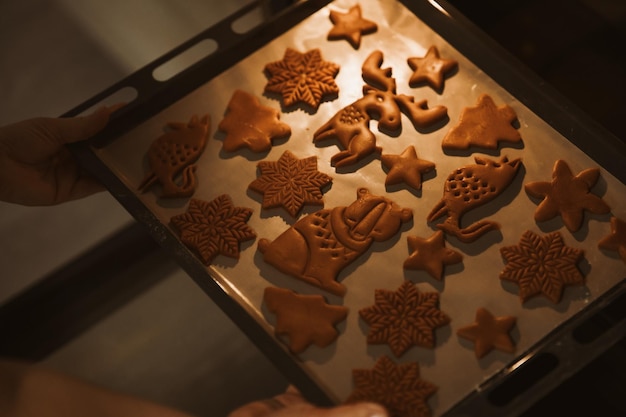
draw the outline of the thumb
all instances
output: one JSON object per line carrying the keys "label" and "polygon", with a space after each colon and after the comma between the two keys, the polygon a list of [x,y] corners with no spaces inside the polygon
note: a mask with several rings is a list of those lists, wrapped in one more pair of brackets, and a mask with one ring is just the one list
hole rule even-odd
{"label": "thumb", "polygon": [[101,107],[92,113],[86,116],[67,118],[62,118],[56,119],[56,136],[60,143],[72,143],[87,139],[93,136],[104,128],[108,122],[112,113],[125,105],[124,103],[114,105]]}
{"label": "thumb", "polygon": [[387,411],[380,405],[372,403],[357,403],[330,408],[319,408],[313,407],[309,404],[284,408],[271,415],[271,417],[388,417]]}

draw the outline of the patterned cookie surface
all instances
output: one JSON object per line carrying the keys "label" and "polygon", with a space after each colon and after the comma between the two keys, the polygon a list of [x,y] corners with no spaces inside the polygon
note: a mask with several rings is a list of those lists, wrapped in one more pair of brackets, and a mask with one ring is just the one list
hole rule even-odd
{"label": "patterned cookie surface", "polygon": [[433,348],[435,344],[434,330],[449,323],[451,319],[439,309],[439,294],[435,292],[421,292],[417,290],[416,286],[409,281],[405,281],[396,291],[391,291],[379,289],[375,291],[375,305],[359,310],[359,315],[370,327],[367,337],[367,344],[388,344],[395,356],[400,357],[411,347],[416,345],[428,348]]}
{"label": "patterned cookie surface", "polygon": [[188,247],[197,253],[205,265],[211,264],[215,257],[221,254],[238,260],[240,252],[240,242],[254,239],[257,234],[246,224],[253,211],[249,208],[235,207],[229,195],[222,194],[210,202],[197,199],[191,199],[186,213],[171,217],[171,221],[180,234],[181,241]]}
{"label": "patterned cookie surface", "polygon": [[377,361],[373,369],[357,369],[353,370],[354,389],[348,398],[346,402],[350,403],[365,402],[375,402],[384,406],[387,410],[390,417],[431,417],[431,412],[427,403],[428,399],[438,390],[437,386],[421,378],[419,364],[415,362],[406,363],[397,365],[388,356],[382,356]]}
{"label": "patterned cookie surface", "polygon": [[315,110],[319,107],[321,100],[325,97],[337,96],[339,89],[334,79],[339,71],[339,66],[331,62],[324,61],[318,48],[302,53],[288,47],[282,60],[270,63],[265,66],[265,72],[270,76],[264,92],[281,94],[284,106],[289,107],[299,103],[305,103]]}
{"label": "patterned cookie surface", "polygon": [[317,170],[317,157],[314,156],[300,159],[289,151],[285,151],[278,161],[262,161],[257,164],[261,175],[249,185],[249,189],[263,194],[262,208],[284,207],[292,217],[296,217],[305,204],[324,206],[322,188],[333,182],[331,177]]}
{"label": "patterned cookie surface", "polygon": [[518,245],[502,247],[500,251],[507,263],[504,269],[500,274],[500,279],[513,282],[519,285],[519,295],[522,303],[537,295],[543,295],[554,304],[560,302],[565,285],[584,285],[584,277],[577,267],[577,263],[581,260],[584,254],[583,250],[572,248],[565,246],[562,237],[558,231],[541,236],[530,231],[526,231],[522,236]]}

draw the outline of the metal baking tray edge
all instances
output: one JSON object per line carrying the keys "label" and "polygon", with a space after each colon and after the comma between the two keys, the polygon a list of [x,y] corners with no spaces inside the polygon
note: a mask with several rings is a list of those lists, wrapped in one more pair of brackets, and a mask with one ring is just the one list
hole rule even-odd
{"label": "metal baking tray edge", "polygon": [[[248,336],[256,345],[310,401],[322,405],[333,404],[331,397],[319,387],[314,378],[295,363],[285,348],[277,345],[275,341],[234,297],[233,289],[220,283],[219,279],[207,280],[205,267],[182,248],[178,240],[98,157],[92,149],[106,144],[208,81],[327,4],[331,0],[309,0],[292,6],[244,35],[231,31],[232,23],[261,5],[261,1],[254,2],[171,51],[140,70],[63,115],[69,117],[83,113],[121,89],[130,86],[138,92],[137,99],[116,113],[105,130],[89,141],[73,145],[71,149],[80,162],[105,184],[114,197],[143,225],[157,242],[176,258],[179,264],[202,289]],[[626,154],[626,145],[595,123],[582,111],[570,103],[476,27],[450,5],[441,0],[398,0],[531,110],[621,181],[626,184],[626,173],[620,165]],[[626,318],[620,315],[604,333],[587,343],[579,343],[572,336],[575,331],[626,295],[626,277],[619,284],[561,325],[541,341],[493,376],[476,387],[474,391],[445,413],[447,417],[471,415],[479,411],[482,416],[505,416],[518,414],[626,335]],[[218,40],[219,50],[164,83],[153,81],[153,70],[207,37]],[[547,357],[556,358],[548,372],[525,381],[523,401],[520,395],[500,394],[514,381],[527,378],[523,371]]]}

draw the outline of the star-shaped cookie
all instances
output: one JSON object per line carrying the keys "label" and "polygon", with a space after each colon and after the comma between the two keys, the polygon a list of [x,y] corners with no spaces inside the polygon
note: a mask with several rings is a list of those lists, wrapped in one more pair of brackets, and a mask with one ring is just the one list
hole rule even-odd
{"label": "star-shaped cookie", "polygon": [[612,217],[610,221],[611,223],[611,234],[601,239],[598,245],[601,249],[616,251],[624,262],[626,264],[626,222],[616,217]]}
{"label": "star-shaped cookie", "polygon": [[189,248],[196,251],[205,265],[209,265],[217,255],[221,254],[235,259],[239,259],[240,247],[240,242],[254,239],[257,234],[246,224],[252,213],[251,209],[234,206],[231,199],[228,195],[222,194],[210,202],[197,199],[191,199],[186,213],[171,217],[172,224],[178,229],[181,241]]}
{"label": "star-shaped cookie", "polygon": [[516,318],[512,316],[508,316],[496,317],[486,309],[481,307],[476,311],[475,322],[470,325],[462,327],[457,330],[457,335],[474,342],[474,348],[475,354],[478,359],[482,358],[494,348],[509,353],[514,353],[515,349],[514,343],[509,333],[516,322]]}
{"label": "star-shaped cookie", "polygon": [[499,142],[504,141],[516,144],[522,140],[520,133],[512,124],[517,118],[515,111],[509,105],[496,106],[492,98],[486,94],[481,94],[475,107],[468,107],[463,110],[458,124],[447,133],[442,142],[442,149],[447,150],[464,150],[474,146],[489,149],[497,149]]}
{"label": "star-shaped cookie", "polygon": [[435,168],[435,163],[417,158],[418,157],[414,146],[409,146],[399,155],[395,155],[385,154],[381,156],[382,165],[389,170],[385,182],[386,186],[398,184],[403,182],[417,190],[420,190],[422,186],[422,175],[431,171]]}
{"label": "star-shaped cookie", "polygon": [[324,61],[318,48],[302,53],[288,47],[282,60],[270,63],[265,66],[265,72],[270,76],[264,92],[281,94],[285,106],[289,107],[298,103],[304,103],[317,110],[323,97],[337,96],[339,89],[334,79],[339,70],[339,66],[331,62]]}
{"label": "star-shaped cookie", "polygon": [[255,152],[265,152],[271,149],[273,140],[289,136],[292,131],[288,125],[280,121],[280,112],[270,107],[262,105],[256,97],[241,90],[235,90],[228,104],[226,113],[218,127],[219,131],[227,132],[223,144],[223,150],[227,152],[233,152],[242,148],[246,147]]}
{"label": "star-shaped cookie", "polygon": [[333,10],[330,11],[330,19],[334,25],[326,37],[330,40],[346,39],[352,45],[354,49],[358,49],[360,45],[362,35],[373,33],[377,30],[377,25],[373,22],[362,18],[361,9],[359,3],[349,9],[348,13],[343,13]]}
{"label": "star-shaped cookie", "polygon": [[397,291],[389,291],[380,289],[375,291],[375,305],[359,310],[359,316],[371,327],[367,336],[367,344],[388,344],[395,356],[399,357],[407,351],[413,345],[429,348],[433,348],[435,344],[434,330],[449,323],[451,319],[439,309],[439,294],[435,292],[419,292],[414,284],[406,280]]}
{"label": "star-shaped cookie", "polygon": [[542,181],[527,183],[524,188],[531,197],[542,199],[537,208],[534,217],[537,222],[546,221],[560,215],[566,228],[571,232],[579,230],[582,224],[585,210],[595,214],[605,214],[610,212],[610,207],[599,197],[590,191],[599,178],[600,172],[597,168],[587,169],[574,176],[566,162],[562,160],[556,160],[553,170],[551,183]]}
{"label": "star-shaped cookie", "polygon": [[405,261],[403,267],[410,270],[423,270],[427,272],[434,278],[440,280],[443,278],[444,266],[461,262],[463,258],[461,253],[445,247],[445,236],[443,231],[439,230],[430,237],[426,239],[415,236],[407,236],[410,253],[409,257]]}
{"label": "star-shaped cookie", "polygon": [[431,412],[427,402],[429,397],[437,391],[437,386],[425,380],[420,378],[420,371],[418,363],[414,362],[396,365],[388,356],[382,356],[377,361],[373,369],[353,369],[354,389],[346,401],[347,403],[368,402],[375,402],[384,406],[387,410],[390,417],[431,417]]}
{"label": "star-shaped cookie", "polygon": [[289,349],[294,353],[302,353],[309,345],[314,344],[320,347],[325,347],[332,343],[338,336],[338,332],[334,326],[346,318],[348,311],[346,307],[327,304],[322,295],[301,295],[287,289],[272,287],[267,287],[264,292],[264,301],[269,311],[276,315],[275,334],[280,335],[287,335],[289,339]]}
{"label": "star-shaped cookie", "polygon": [[581,260],[584,254],[583,250],[566,247],[559,232],[555,232],[542,236],[527,230],[522,236],[518,245],[502,247],[500,251],[507,263],[504,269],[500,274],[500,279],[513,282],[519,285],[519,295],[522,303],[536,295],[542,294],[553,303],[558,303],[561,299],[564,287],[568,285],[584,285],[584,277],[577,267],[577,263]]}
{"label": "star-shaped cookie", "polygon": [[299,159],[289,151],[285,151],[278,161],[261,161],[257,165],[262,175],[248,185],[250,189],[263,194],[263,200],[262,207],[266,209],[283,206],[292,217],[296,217],[299,212],[305,204],[323,206],[323,195],[321,189],[332,182],[331,177],[317,170],[317,157],[315,156]]}
{"label": "star-shaped cookie", "polygon": [[414,71],[410,78],[409,84],[412,88],[425,82],[438,92],[443,89],[444,83],[444,76],[451,71],[456,68],[458,64],[456,60],[448,59],[442,59],[436,46],[431,46],[424,57],[412,57],[407,60],[409,66]]}

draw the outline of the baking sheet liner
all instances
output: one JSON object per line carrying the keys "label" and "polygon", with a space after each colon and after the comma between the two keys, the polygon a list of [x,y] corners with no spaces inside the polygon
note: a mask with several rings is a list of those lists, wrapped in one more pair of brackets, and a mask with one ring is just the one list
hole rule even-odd
{"label": "baking sheet liner", "polygon": [[[352,390],[352,368],[372,368],[377,358],[386,354],[398,363],[419,362],[422,377],[440,387],[428,402],[435,416],[443,414],[488,378],[516,360],[516,355],[494,351],[477,361],[471,344],[456,337],[456,329],[473,321],[477,307],[485,307],[497,316],[510,315],[518,317],[512,334],[518,355],[528,350],[558,326],[622,280],[626,272],[625,264],[614,254],[599,251],[597,241],[610,233],[609,216],[586,215],[583,229],[573,234],[566,230],[559,219],[537,225],[532,218],[537,205],[523,190],[523,184],[532,181],[550,181],[555,159],[565,159],[574,173],[599,165],[524,106],[400,3],[380,0],[360,0],[363,16],[378,23],[378,32],[363,37],[360,49],[354,50],[347,41],[328,41],[325,36],[330,29],[329,10],[346,11],[355,1],[337,0],[196,90],[106,146],[93,151],[128,188],[135,191],[147,172],[146,151],[170,121],[186,122],[194,114],[211,114],[212,121],[211,135],[206,149],[196,165],[199,186],[193,198],[209,201],[226,192],[236,205],[254,209],[248,224],[257,232],[257,241],[243,243],[239,261],[219,256],[207,270],[206,280],[214,279],[235,297],[271,335],[275,321],[261,302],[266,286],[287,287],[303,294],[324,294],[330,303],[345,305],[351,310],[346,321],[337,326],[341,335],[331,346],[321,349],[311,345],[302,355],[293,357],[333,400],[341,403]],[[347,288],[347,295],[342,299],[281,273],[264,263],[256,245],[259,238],[273,239],[296,222],[283,209],[261,210],[262,196],[246,189],[257,176],[257,162],[278,160],[286,149],[299,157],[318,156],[318,170],[334,178],[324,197],[326,208],[350,205],[356,198],[356,190],[362,186],[413,210],[414,218],[390,241],[373,244],[369,251],[341,272],[339,279]],[[354,171],[336,171],[328,161],[339,149],[333,141],[318,147],[312,143],[313,133],[339,110],[362,96],[361,65],[374,49],[384,53],[383,68],[392,67],[398,92],[427,100],[429,106],[446,105],[450,120],[431,131],[417,132],[404,114],[401,133],[395,138],[377,131],[375,120],[370,126],[385,154],[400,154],[408,145],[414,145],[420,158],[436,163],[436,173],[425,176],[421,193],[405,187],[384,188],[385,173],[379,159],[369,158]],[[257,96],[262,104],[280,109],[279,101],[262,93],[267,80],[262,68],[268,63],[281,60],[287,47],[303,52],[319,47],[325,60],[341,65],[335,81],[341,90],[337,99],[323,102],[315,114],[299,109],[284,109],[280,119],[291,126],[292,135],[263,155],[245,151],[226,153],[221,150],[224,134],[215,130],[235,89],[241,89]],[[523,166],[512,185],[492,203],[467,213],[463,225],[485,216],[503,225],[501,231],[488,233],[473,244],[464,244],[453,237],[447,237],[447,246],[464,254],[463,264],[448,266],[443,281],[434,280],[423,271],[403,271],[402,264],[408,256],[407,235],[429,237],[435,230],[425,217],[442,196],[444,179],[455,169],[473,163],[477,154],[496,160],[505,155],[510,159],[522,158]],[[559,230],[567,246],[584,249],[586,258],[578,265],[586,278],[585,286],[566,288],[561,302],[556,305],[539,296],[521,305],[515,285],[501,282],[498,277],[505,264],[499,251],[502,246],[516,245],[526,229],[539,234]],[[440,309],[451,317],[450,325],[437,329],[435,349],[413,347],[400,358],[395,358],[387,345],[369,346],[365,342],[368,327],[359,317],[357,311],[374,303],[374,289],[395,290],[407,279],[417,284],[419,291],[440,291]],[[507,104],[516,111],[524,146],[504,147],[492,152],[456,155],[444,154],[440,142],[448,130],[456,124],[464,107],[473,106],[481,93],[488,93],[498,105]],[[458,60],[459,69],[446,80],[442,95],[427,86],[412,88],[407,84],[411,72],[406,58],[423,56],[431,45],[436,45],[442,57]],[[158,199],[159,186],[136,196],[167,227],[172,216],[185,212],[188,199]],[[600,180],[593,190],[612,207],[612,215],[626,219],[623,202],[626,186],[602,168]],[[318,208],[306,207],[303,216]]]}

